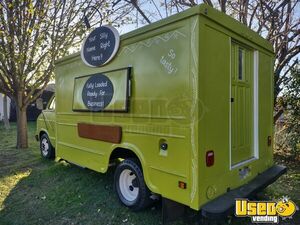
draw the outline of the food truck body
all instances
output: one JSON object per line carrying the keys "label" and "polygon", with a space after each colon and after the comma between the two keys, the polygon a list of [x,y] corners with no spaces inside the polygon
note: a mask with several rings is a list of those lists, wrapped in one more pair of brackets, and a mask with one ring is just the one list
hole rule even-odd
{"label": "food truck body", "polygon": [[[39,140],[43,134],[50,136],[49,140],[55,148],[55,156],[81,166],[104,173],[108,170],[110,162],[118,158],[131,160],[139,167],[146,185],[151,192],[196,210],[202,209],[205,214],[223,212],[232,207],[233,197],[246,197],[273,182],[285,171],[285,167],[273,166],[272,144],[273,136],[273,73],[274,53],[270,44],[245,26],[225,15],[205,5],[202,5],[121,36],[120,47],[112,61],[101,67],[89,67],[82,60],[79,53],[63,58],[56,63],[56,100],[55,123],[51,125],[47,121],[47,109],[38,121]],[[95,85],[111,86],[106,91],[112,92],[111,99],[103,103],[85,101],[83,95],[94,95],[86,89],[88,79],[105,75],[101,83],[94,82]],[[126,182],[126,174],[119,170],[118,185],[122,188],[121,182]],[[93,107],[105,104],[104,110],[89,110],[87,104]],[[143,188],[136,184],[128,185],[129,191]]]}

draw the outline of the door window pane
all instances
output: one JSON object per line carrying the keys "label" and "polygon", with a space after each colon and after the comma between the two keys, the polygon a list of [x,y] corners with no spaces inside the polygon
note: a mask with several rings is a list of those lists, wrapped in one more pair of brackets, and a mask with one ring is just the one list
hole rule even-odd
{"label": "door window pane", "polygon": [[244,49],[240,47],[239,48],[238,58],[239,56],[238,63],[238,78],[239,80],[243,80],[243,73],[244,69],[243,71],[244,57]]}

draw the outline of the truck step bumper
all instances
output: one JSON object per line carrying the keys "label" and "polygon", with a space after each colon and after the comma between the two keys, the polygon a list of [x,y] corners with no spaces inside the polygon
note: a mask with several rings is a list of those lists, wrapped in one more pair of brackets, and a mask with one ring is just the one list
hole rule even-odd
{"label": "truck step bumper", "polygon": [[202,216],[209,218],[217,218],[225,217],[231,214],[232,210],[235,205],[235,199],[240,198],[246,198],[262,190],[275,181],[282,175],[287,171],[285,166],[278,165],[274,165],[274,166],[270,168],[262,173],[258,175],[252,180],[248,183],[238,188],[234,189],[204,205],[201,210]]}

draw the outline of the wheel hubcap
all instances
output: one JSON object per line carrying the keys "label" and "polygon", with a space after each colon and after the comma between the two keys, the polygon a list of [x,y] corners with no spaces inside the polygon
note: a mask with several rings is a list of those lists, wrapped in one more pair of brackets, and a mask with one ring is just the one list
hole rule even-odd
{"label": "wheel hubcap", "polygon": [[137,179],[136,175],[130,170],[128,169],[126,169],[122,171],[119,178],[119,185],[120,191],[123,196],[126,200],[131,202],[136,200],[138,196],[139,190]]}
{"label": "wheel hubcap", "polygon": [[48,140],[44,138],[41,143],[41,148],[43,156],[46,156],[48,154],[49,146]]}

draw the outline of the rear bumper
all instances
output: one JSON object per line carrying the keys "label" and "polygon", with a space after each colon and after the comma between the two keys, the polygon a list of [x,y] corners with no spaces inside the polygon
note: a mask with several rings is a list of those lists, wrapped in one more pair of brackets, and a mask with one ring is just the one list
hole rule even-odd
{"label": "rear bumper", "polygon": [[246,198],[262,190],[272,183],[276,181],[280,176],[284,174],[287,170],[285,166],[275,165],[274,166],[265,171],[257,176],[252,180],[248,183],[238,188],[234,189],[219,197],[209,202],[202,207],[201,211],[203,216],[210,218],[223,217],[228,215],[232,213],[232,210],[235,205],[235,199],[240,198]]}

